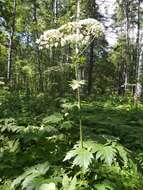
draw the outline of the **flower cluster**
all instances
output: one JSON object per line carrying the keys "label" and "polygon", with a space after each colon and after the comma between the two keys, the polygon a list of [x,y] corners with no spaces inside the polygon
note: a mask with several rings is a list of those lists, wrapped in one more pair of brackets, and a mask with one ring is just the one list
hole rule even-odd
{"label": "flower cluster", "polygon": [[101,24],[101,23],[94,19],[89,18],[87,19],[81,20],[73,22],[70,22],[64,25],[63,25],[57,29],[52,29],[44,32],[37,41],[38,44],[41,49],[44,47],[48,48],[53,47],[57,47],[58,45],[65,46],[66,44],[77,43],[81,45],[85,45],[89,40],[91,36],[94,37],[98,37],[102,35],[103,33],[103,27]]}

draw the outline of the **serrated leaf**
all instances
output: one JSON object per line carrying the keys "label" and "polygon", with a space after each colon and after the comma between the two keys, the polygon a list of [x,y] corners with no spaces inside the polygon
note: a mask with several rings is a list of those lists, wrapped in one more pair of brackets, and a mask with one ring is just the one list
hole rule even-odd
{"label": "serrated leaf", "polygon": [[64,188],[64,189],[68,189],[70,182],[70,181],[69,177],[65,174],[63,177],[62,184]]}
{"label": "serrated leaf", "polygon": [[[69,187],[68,190],[75,190],[77,181],[77,179],[75,175],[71,182]],[[65,190],[67,190],[66,188]]]}
{"label": "serrated leaf", "polygon": [[[24,189],[31,185],[31,183],[36,176],[37,178],[37,174],[32,174],[30,175],[25,177],[25,179],[23,181],[21,187],[22,185],[22,189]],[[34,187],[33,184],[32,186]]]}
{"label": "serrated leaf", "polygon": [[118,152],[119,155],[124,163],[125,165],[128,161],[128,159],[127,152],[123,146],[119,145],[117,145],[116,148]]}
{"label": "serrated leaf", "polygon": [[83,80],[73,80],[71,84],[69,85],[71,86],[73,90],[75,90],[81,87],[81,86],[85,84],[85,81]]}
{"label": "serrated leaf", "polygon": [[114,190],[114,188],[107,184],[98,184],[94,187],[96,187],[96,190]]}
{"label": "serrated leaf", "polygon": [[56,190],[56,186],[54,182],[53,184],[52,182],[48,184],[42,184],[39,189],[40,190]]}
{"label": "serrated leaf", "polygon": [[112,164],[113,160],[116,155],[116,150],[111,146],[105,146],[97,152],[96,157],[98,160],[99,158],[107,164],[110,165]]}
{"label": "serrated leaf", "polygon": [[74,158],[73,163],[74,167],[76,164],[76,166],[80,166],[83,170],[85,172],[88,168],[90,164],[92,159],[93,159],[93,155],[92,152],[91,152],[88,150],[84,148],[78,147],[75,148],[75,149],[68,152],[64,160],[64,161],[69,160],[72,158]]}
{"label": "serrated leaf", "polygon": [[113,160],[116,156],[116,150],[114,146],[113,147],[111,143],[111,145],[106,145],[90,142],[86,142],[86,146],[87,146],[89,150],[90,148],[92,153],[96,153],[95,157],[97,161],[99,159],[109,165],[111,165],[113,161]]}
{"label": "serrated leaf", "polygon": [[75,190],[77,181],[77,179],[75,175],[72,180],[71,178],[70,178],[65,174],[63,178],[62,184],[64,189],[65,190]]}
{"label": "serrated leaf", "polygon": [[87,150],[83,148],[80,148],[78,151],[77,155],[74,160],[73,163],[73,165],[76,165],[81,167],[81,169],[82,167],[84,171],[87,170],[88,167],[91,162],[91,161],[93,158],[93,157],[92,153]]}
{"label": "serrated leaf", "polygon": [[69,160],[77,155],[77,151],[76,150],[72,150],[68,152],[65,157],[63,161],[65,161]]}

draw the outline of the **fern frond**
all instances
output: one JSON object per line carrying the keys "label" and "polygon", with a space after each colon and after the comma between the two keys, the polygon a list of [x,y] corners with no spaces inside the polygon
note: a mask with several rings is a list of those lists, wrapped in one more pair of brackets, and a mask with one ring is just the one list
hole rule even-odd
{"label": "fern frond", "polygon": [[37,177],[41,176],[42,175],[46,174],[46,173],[49,169],[49,164],[50,163],[46,162],[42,164],[38,164],[30,168],[26,169],[24,173],[14,180],[11,186],[11,189],[15,189],[17,186],[21,185],[22,189],[24,189],[28,186],[30,185],[31,187],[31,185],[34,187],[32,184],[32,181]]}

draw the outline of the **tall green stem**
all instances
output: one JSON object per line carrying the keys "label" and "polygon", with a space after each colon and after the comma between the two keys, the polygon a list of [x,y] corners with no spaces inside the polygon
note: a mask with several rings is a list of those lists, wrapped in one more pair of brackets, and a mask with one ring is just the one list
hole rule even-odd
{"label": "tall green stem", "polygon": [[[80,142],[82,148],[83,146],[83,129],[82,125],[81,112],[81,100],[80,91],[80,87],[78,87],[77,90],[77,99],[79,114],[79,120],[80,136]],[[78,76],[79,64],[78,60],[75,64],[75,70],[76,80],[79,81],[80,79],[79,74]],[[77,16],[76,20],[78,21],[79,20],[80,12],[80,0],[77,0]],[[78,43],[76,43],[76,56],[77,58],[79,54],[79,50]],[[76,35],[77,33],[77,38],[79,34],[79,28],[77,28]]]}
{"label": "tall green stem", "polygon": [[[81,112],[81,98],[80,91],[80,87],[78,87],[76,92],[77,96],[77,102],[79,114],[79,121],[80,135],[80,142],[82,148],[83,146],[83,129],[82,125]],[[78,70],[79,72],[78,67],[79,65],[77,61],[75,64],[75,73],[76,77],[75,75],[77,81],[81,80],[80,79],[78,76]]]}

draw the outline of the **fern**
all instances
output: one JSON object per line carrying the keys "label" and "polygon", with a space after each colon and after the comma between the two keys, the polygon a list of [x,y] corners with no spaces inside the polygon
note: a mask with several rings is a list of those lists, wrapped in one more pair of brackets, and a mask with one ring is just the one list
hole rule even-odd
{"label": "fern", "polygon": [[46,118],[43,119],[43,123],[44,125],[49,124],[57,124],[63,120],[63,118],[62,114],[59,113],[55,113],[51,115],[46,117]]}
{"label": "fern", "polygon": [[9,140],[11,141],[7,141],[7,148],[9,151],[10,152],[17,152],[19,149],[19,141],[17,140]]}
{"label": "fern", "polygon": [[20,140],[10,140],[9,138],[2,135],[1,134],[0,141],[0,157],[2,157],[5,152],[10,153],[16,153],[20,150],[19,141]]}
{"label": "fern", "polygon": [[8,132],[12,132],[13,133],[21,131],[21,127],[20,127],[16,125],[16,121],[12,118],[8,118],[10,119],[4,119],[0,120],[0,130],[2,133],[6,131]]}
{"label": "fern", "polygon": [[17,186],[21,185],[22,189],[27,189],[29,186],[31,189],[31,190],[35,188],[34,184],[32,183],[34,179],[42,175],[46,174],[46,173],[49,169],[49,164],[48,162],[44,162],[46,163],[36,165],[32,167],[27,169],[23,174],[14,180],[11,186],[11,189],[16,189]]}
{"label": "fern", "polygon": [[43,124],[42,122],[41,126],[28,125],[27,127],[23,126],[17,126],[17,125],[14,119],[9,119],[1,120],[0,123],[0,129],[1,133],[3,133],[10,132],[10,133],[18,135],[19,138],[23,138],[29,140],[42,137],[48,136],[54,133],[57,133],[58,130],[56,129],[54,125],[50,125],[48,122],[49,122],[52,124],[55,123],[53,122],[57,123],[63,118],[56,118],[58,119],[53,121],[51,120],[57,117],[55,116],[48,116],[50,117],[48,121],[48,119],[43,120]]}

